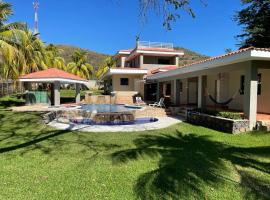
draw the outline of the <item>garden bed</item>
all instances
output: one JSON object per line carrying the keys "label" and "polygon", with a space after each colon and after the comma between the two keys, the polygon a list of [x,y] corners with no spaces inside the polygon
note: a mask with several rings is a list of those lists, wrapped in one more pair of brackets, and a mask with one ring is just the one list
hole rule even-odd
{"label": "garden bed", "polygon": [[188,111],[187,116],[187,121],[190,123],[203,126],[209,128],[216,130],[234,134],[239,133],[245,132],[249,131],[249,121],[245,119],[230,119],[222,117],[205,114],[200,112],[192,111]]}

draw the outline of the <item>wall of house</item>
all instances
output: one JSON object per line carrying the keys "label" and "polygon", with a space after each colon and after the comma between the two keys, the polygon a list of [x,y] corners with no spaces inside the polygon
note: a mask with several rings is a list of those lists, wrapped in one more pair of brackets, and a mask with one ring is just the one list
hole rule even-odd
{"label": "wall of house", "polygon": [[262,74],[261,79],[262,84],[261,87],[261,95],[258,95],[258,103],[257,101],[258,108],[258,112],[265,113],[270,113],[270,69],[259,69],[259,73],[261,73]]}
{"label": "wall of house", "polygon": [[[135,89],[135,80],[142,80],[143,78],[143,76],[141,75],[113,75],[112,78],[112,85],[113,89],[111,89],[115,92],[120,91],[134,91]],[[120,85],[120,78],[128,78],[129,80],[129,85]],[[139,91],[137,92],[140,92],[140,88],[139,86]]]}

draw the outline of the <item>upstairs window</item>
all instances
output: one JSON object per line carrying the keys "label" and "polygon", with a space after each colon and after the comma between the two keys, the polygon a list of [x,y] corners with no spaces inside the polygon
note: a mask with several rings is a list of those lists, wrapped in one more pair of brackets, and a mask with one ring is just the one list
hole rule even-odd
{"label": "upstairs window", "polygon": [[129,84],[129,79],[127,78],[120,78],[120,85],[124,86],[128,86]]}

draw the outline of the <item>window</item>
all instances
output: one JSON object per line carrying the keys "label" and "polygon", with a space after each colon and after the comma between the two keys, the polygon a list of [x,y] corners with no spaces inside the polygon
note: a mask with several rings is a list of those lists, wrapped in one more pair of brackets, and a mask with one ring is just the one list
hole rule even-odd
{"label": "window", "polygon": [[125,86],[129,85],[129,79],[127,78],[120,78],[120,85],[125,85]]}
{"label": "window", "polygon": [[179,90],[181,94],[183,91],[183,84],[181,80],[179,83]]}
{"label": "window", "polygon": [[158,60],[158,64],[170,64],[170,59],[159,58]]}
{"label": "window", "polygon": [[[243,75],[241,75],[240,82],[240,94],[243,95],[244,95],[245,85],[245,76]],[[257,77],[258,83],[258,87],[257,91],[258,89],[257,94],[260,95],[261,95],[261,84],[262,86],[261,81],[261,74],[258,74],[258,79]]]}
{"label": "window", "polygon": [[258,74],[258,95],[261,95],[261,74]]}

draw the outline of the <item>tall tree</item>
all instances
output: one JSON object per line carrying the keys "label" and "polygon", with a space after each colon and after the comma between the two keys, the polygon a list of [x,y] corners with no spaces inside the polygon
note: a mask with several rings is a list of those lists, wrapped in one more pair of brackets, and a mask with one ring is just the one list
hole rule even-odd
{"label": "tall tree", "polygon": [[[163,16],[163,25],[166,29],[171,30],[171,23],[177,20],[180,16],[180,12],[181,10],[186,12],[194,18],[195,16],[195,12],[194,14],[193,10],[190,5],[191,0],[139,0],[140,14],[141,19],[144,21],[146,20],[149,11],[156,11],[157,13],[158,14]],[[205,2],[203,2],[203,0],[198,0],[196,1],[203,3],[205,6]]]}
{"label": "tall tree", "polygon": [[242,42],[238,45],[242,48],[251,47],[249,46],[260,47],[270,47],[270,0],[241,0],[245,8],[238,12],[235,18],[239,25],[243,25],[243,34],[237,36],[241,41]]}
{"label": "tall tree", "polygon": [[116,63],[115,64],[115,59],[111,56],[108,57],[104,59],[104,60],[99,67],[95,75],[96,75],[97,78],[101,78],[110,68],[114,67]]}
{"label": "tall tree", "polygon": [[60,51],[58,47],[52,44],[49,44],[46,48],[46,53],[48,57],[48,62],[46,63],[48,67],[52,67],[57,68],[62,70],[67,71],[67,66],[66,68],[64,57],[63,59],[60,55]]}
{"label": "tall tree", "polygon": [[93,73],[93,67],[91,64],[87,63],[87,52],[83,51],[77,51],[79,50],[75,51],[73,55],[72,56],[72,62],[68,63],[67,67],[68,71],[69,71],[74,74],[83,78],[89,79],[92,77]]}

